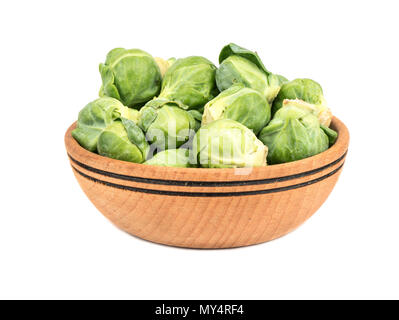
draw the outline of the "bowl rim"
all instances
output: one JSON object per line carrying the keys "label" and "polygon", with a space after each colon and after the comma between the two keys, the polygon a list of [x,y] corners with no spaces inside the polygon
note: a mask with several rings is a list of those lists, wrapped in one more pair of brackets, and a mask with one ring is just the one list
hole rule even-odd
{"label": "bowl rim", "polygon": [[[65,134],[65,144],[68,156],[73,161],[80,161],[85,158],[91,163],[104,164],[107,169],[117,173],[121,171],[126,172],[141,172],[144,166],[147,172],[150,168],[155,177],[159,175],[166,176],[173,174],[180,173],[183,175],[197,176],[200,178],[205,175],[210,176],[215,175],[216,180],[220,176],[227,177],[233,176],[237,177],[237,170],[246,170],[247,168],[181,168],[140,164],[105,157],[87,150],[82,147],[72,136],[71,132],[76,126],[76,120],[67,130]],[[349,131],[343,122],[334,116],[330,127],[338,132],[338,137],[333,146],[321,153],[304,159],[286,163],[249,168],[252,171],[250,175],[261,176],[265,175],[270,176],[279,176],[283,172],[297,173],[303,171],[303,168],[322,167],[340,162],[346,155],[349,143]]]}

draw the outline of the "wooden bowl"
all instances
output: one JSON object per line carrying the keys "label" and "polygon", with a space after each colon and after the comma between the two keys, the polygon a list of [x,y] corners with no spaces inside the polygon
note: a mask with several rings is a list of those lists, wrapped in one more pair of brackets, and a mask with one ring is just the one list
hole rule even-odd
{"label": "wooden bowl", "polygon": [[340,133],[338,139],[332,147],[321,154],[302,160],[284,164],[248,169],[223,169],[177,168],[143,165],[111,159],[90,152],[81,147],[71,136],[71,131],[75,128],[76,123],[69,128],[65,136],[65,144],[73,171],[82,189],[99,211],[121,229],[133,235],[151,241],[168,245],[193,248],[229,248],[257,244],[278,238],[295,229],[317,211],[327,198],[334,187],[342,170],[349,143],[349,134],[345,125],[339,119],[334,118],[331,127]]}

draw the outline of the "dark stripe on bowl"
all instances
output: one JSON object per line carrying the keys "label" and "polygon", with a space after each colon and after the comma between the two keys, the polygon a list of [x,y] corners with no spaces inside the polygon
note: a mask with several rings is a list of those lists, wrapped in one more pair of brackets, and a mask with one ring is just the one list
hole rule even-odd
{"label": "dark stripe on bowl", "polygon": [[105,171],[95,168],[89,166],[76,160],[71,155],[67,154],[73,163],[88,171],[105,176],[122,180],[135,182],[148,184],[180,186],[195,187],[218,187],[241,186],[258,185],[282,182],[304,177],[315,174],[335,165],[344,159],[347,153],[347,150],[343,155],[336,160],[322,167],[301,173],[287,176],[267,179],[239,181],[195,181],[173,180],[168,180],[148,178],[138,177],[114,173],[113,172]]}
{"label": "dark stripe on bowl", "polygon": [[111,187],[129,191],[160,195],[173,196],[196,197],[226,197],[245,196],[274,193],[286,191],[300,188],[308,186],[319,182],[332,176],[338,172],[342,168],[344,163],[342,163],[339,167],[327,174],[323,176],[316,179],[294,185],[270,189],[250,191],[234,192],[192,192],[170,191],[162,190],[146,189],[129,186],[121,185],[97,179],[86,174],[80,171],[73,166],[72,167],[78,174],[94,182],[99,183]]}

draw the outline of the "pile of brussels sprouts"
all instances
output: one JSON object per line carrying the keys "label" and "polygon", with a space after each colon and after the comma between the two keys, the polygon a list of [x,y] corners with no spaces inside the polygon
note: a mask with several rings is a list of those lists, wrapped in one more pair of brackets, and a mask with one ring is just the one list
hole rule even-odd
{"label": "pile of brussels sprouts", "polygon": [[120,160],[153,165],[181,167],[230,168],[261,166],[290,162],[315,155],[328,149],[337,139],[337,133],[329,128],[332,114],[326,103],[321,86],[315,81],[308,79],[296,79],[291,81],[267,70],[257,53],[231,43],[223,48],[220,54],[218,68],[206,58],[198,56],[167,60],[156,58],[141,50],[117,48],[109,52],[104,63],[99,68],[102,80],[99,99],[89,103],[80,111],[76,129],[71,133],[81,146],[100,155]]}

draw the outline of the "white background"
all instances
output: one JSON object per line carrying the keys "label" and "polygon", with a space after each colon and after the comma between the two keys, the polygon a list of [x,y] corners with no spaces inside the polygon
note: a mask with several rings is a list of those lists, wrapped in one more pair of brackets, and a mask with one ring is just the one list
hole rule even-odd
{"label": "white background", "polygon": [[[399,94],[398,5],[396,1],[157,1],[24,1],[0,2],[1,175],[0,232],[0,298],[94,298],[177,299],[378,298],[399,298],[398,124]],[[227,250],[191,250],[166,247],[137,239],[117,229],[100,214],[81,191],[71,171],[64,148],[63,135],[84,105],[96,97],[100,84],[98,64],[104,60],[107,52],[114,47],[141,48],[156,56],[169,57],[173,56],[204,55],[216,63],[220,49],[230,41],[257,50],[268,68],[289,78],[310,77],[321,83],[333,112],[346,123],[351,133],[350,151],[340,181],[323,207],[298,230],[276,241],[246,248]]]}

